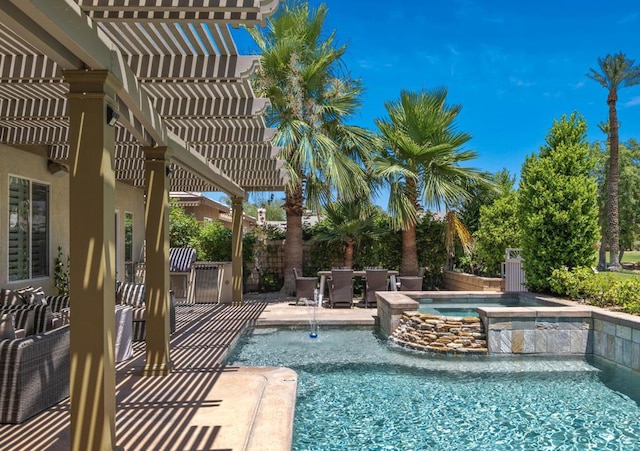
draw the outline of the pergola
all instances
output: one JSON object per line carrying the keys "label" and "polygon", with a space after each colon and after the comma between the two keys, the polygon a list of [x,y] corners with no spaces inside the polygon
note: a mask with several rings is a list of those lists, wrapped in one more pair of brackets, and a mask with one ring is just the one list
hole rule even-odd
{"label": "pergola", "polygon": [[112,449],[115,445],[115,368],[113,352],[115,275],[114,270],[114,195],[116,179],[146,189],[145,215],[147,311],[146,375],[165,375],[171,373],[168,315],[168,191],[223,191],[233,197],[233,269],[234,299],[242,300],[241,249],[242,202],[247,191],[283,190],[284,180],[276,149],[269,142],[275,131],[266,127],[262,118],[269,100],[256,98],[248,80],[258,64],[258,56],[239,56],[228,26],[263,24],[278,6],[278,0],[8,0],[0,2],[0,143],[41,153],[51,160],[70,166],[70,254],[75,271],[70,285],[73,298],[73,324],[71,330],[71,436],[73,449]]}

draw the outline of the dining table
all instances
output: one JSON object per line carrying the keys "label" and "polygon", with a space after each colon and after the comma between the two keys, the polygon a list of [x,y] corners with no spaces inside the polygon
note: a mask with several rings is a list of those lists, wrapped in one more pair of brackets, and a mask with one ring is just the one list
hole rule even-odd
{"label": "dining table", "polygon": [[[332,270],[323,270],[317,272],[320,279],[319,286],[319,293],[324,296],[326,284],[327,277],[331,276]],[[400,275],[398,270],[388,270],[389,281],[390,291],[397,291],[396,276]],[[364,279],[366,276],[366,270],[353,270],[353,277],[355,278],[359,277]]]}

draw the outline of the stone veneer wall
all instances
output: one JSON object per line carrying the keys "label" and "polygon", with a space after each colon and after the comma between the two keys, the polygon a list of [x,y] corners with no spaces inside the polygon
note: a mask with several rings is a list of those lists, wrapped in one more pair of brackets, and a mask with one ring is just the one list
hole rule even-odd
{"label": "stone veneer wall", "polygon": [[592,345],[591,334],[592,324],[591,311],[585,308],[577,307],[482,307],[478,310],[487,335],[489,354],[527,354],[558,355],[587,354],[592,352]]}
{"label": "stone veneer wall", "polygon": [[501,278],[492,278],[476,276],[471,274],[460,273],[452,271],[445,271],[443,275],[444,277],[444,290],[461,291],[490,291],[495,292],[504,291],[505,287],[505,281]]}
{"label": "stone veneer wall", "polygon": [[487,354],[487,343],[482,324],[478,317],[449,317],[416,312],[404,312],[398,326],[388,339],[402,346],[421,351],[433,351],[441,353],[482,354]]}
{"label": "stone veneer wall", "polygon": [[640,318],[632,315],[616,312],[610,312],[599,309],[594,309],[593,314],[593,354],[608,360],[640,372]]}

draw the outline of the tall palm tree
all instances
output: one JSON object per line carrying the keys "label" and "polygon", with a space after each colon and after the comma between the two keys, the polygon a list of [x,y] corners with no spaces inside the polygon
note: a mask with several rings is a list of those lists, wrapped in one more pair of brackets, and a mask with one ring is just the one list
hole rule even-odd
{"label": "tall palm tree", "polygon": [[281,149],[279,159],[284,160],[287,177],[284,207],[287,225],[285,255],[285,277],[284,292],[291,293],[296,286],[292,268],[302,269],[302,218],[305,208],[315,209],[321,203],[327,203],[338,191],[343,199],[369,195],[364,169],[360,163],[367,159],[367,150],[372,137],[366,129],[345,124],[346,120],[356,112],[360,105],[361,83],[341,74],[341,58],[347,47],[335,45],[335,32],[323,38],[323,25],[328,10],[324,4],[313,10],[306,2],[282,5],[277,15],[268,20],[266,29],[248,29],[261,51],[261,68],[256,72],[255,87],[259,94],[270,98],[271,108],[266,117],[268,124],[278,129],[273,143]]}
{"label": "tall palm tree", "polygon": [[609,111],[609,131],[608,135],[609,147],[608,194],[608,221],[609,239],[610,269],[616,270],[620,269],[619,252],[619,211],[618,202],[619,180],[619,140],[616,104],[618,99],[617,89],[640,84],[640,66],[634,65],[634,60],[629,60],[623,52],[614,55],[610,54],[603,58],[598,58],[599,72],[591,67],[587,77],[597,82],[608,90],[607,104]]}
{"label": "tall palm tree", "polygon": [[418,271],[416,224],[423,207],[433,207],[440,211],[458,203],[467,195],[465,188],[469,179],[481,180],[482,176],[478,169],[460,166],[465,162],[476,158],[476,152],[461,149],[471,138],[470,134],[456,130],[455,120],[461,109],[461,105],[446,105],[447,88],[438,88],[431,91],[412,92],[402,91],[399,100],[385,104],[389,118],[375,120],[384,142],[378,153],[372,160],[370,166],[373,174],[388,184],[390,190],[388,209],[392,225],[397,230],[402,230],[402,261],[400,272],[405,275],[415,275]]}

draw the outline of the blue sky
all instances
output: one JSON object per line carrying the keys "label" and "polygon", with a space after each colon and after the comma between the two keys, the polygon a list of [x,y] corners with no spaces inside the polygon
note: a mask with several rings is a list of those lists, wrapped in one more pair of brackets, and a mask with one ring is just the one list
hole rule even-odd
{"label": "blue sky", "polygon": [[[492,172],[505,168],[518,176],[525,157],[538,150],[555,118],[577,111],[585,117],[589,126],[589,140],[604,140],[597,124],[607,119],[606,89],[585,76],[591,67],[598,69],[597,58],[620,52],[640,64],[640,3],[631,0],[602,2],[565,0],[528,2],[497,0],[430,0],[426,1],[324,0],[329,9],[325,25],[326,31],[336,30],[338,43],[349,45],[343,61],[353,77],[362,79],[366,89],[360,114],[353,118],[352,123],[376,130],[374,119],[385,116],[384,102],[398,98],[402,89],[418,90],[444,86],[448,87],[448,101],[464,106],[457,122],[459,128],[474,136],[465,148],[476,150],[479,156],[472,166]],[[640,85],[620,90],[618,104],[621,141],[640,137]],[[242,36],[242,30],[233,31],[241,54],[255,54],[255,46]],[[378,199],[377,203],[384,205],[386,199]]]}

